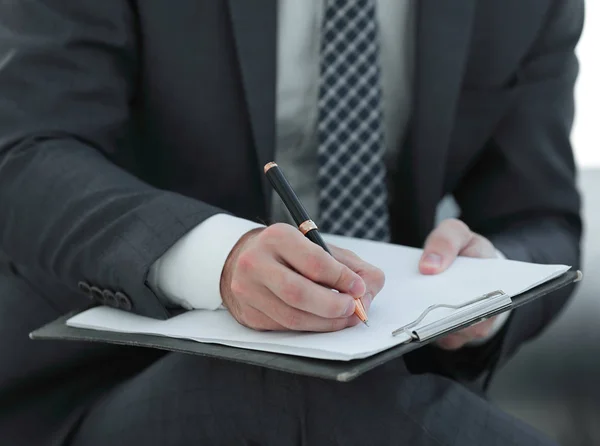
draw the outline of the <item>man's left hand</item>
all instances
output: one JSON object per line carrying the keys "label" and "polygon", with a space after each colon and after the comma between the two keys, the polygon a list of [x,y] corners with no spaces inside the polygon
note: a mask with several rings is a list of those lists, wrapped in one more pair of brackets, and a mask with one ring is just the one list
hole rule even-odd
{"label": "man's left hand", "polygon": [[[447,269],[458,256],[481,258],[497,258],[498,254],[492,243],[484,237],[471,231],[465,223],[456,219],[446,219],[428,236],[425,245],[423,255],[419,263],[420,273],[429,275],[441,273]],[[448,350],[457,350],[472,341],[485,338],[490,334],[495,318],[494,317],[442,338],[436,341],[437,347]]]}

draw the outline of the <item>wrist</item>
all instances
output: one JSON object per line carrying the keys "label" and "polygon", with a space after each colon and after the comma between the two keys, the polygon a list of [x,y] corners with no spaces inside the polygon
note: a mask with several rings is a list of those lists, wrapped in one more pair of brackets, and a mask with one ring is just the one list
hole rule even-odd
{"label": "wrist", "polygon": [[220,280],[220,292],[224,305],[228,295],[229,297],[233,273],[234,275],[236,261],[247,242],[264,230],[264,227],[255,228],[243,234],[233,247],[227,257],[222,270]]}

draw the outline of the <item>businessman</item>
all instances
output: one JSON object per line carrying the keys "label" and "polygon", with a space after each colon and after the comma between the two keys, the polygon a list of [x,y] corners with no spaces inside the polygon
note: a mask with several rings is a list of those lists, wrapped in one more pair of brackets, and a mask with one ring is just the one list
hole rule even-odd
{"label": "businessman", "polygon": [[[361,297],[367,309],[385,282],[381,272],[352,253],[333,247],[334,259],[302,237],[265,181],[261,166],[276,159],[323,231],[426,248],[418,267],[422,274],[440,274],[460,255],[579,265],[580,207],[569,135],[573,117],[573,87],[579,70],[574,52],[583,25],[583,0],[452,0],[259,0],[110,0],[0,0],[0,431],[0,443],[13,445],[362,444],[463,445],[551,445],[541,434],[492,406],[482,395],[497,369],[557,316],[572,291],[568,289],[448,337],[344,384],[195,356],[116,346],[28,340],[28,332],[91,301],[163,320],[184,308],[227,309],[239,323],[258,330],[333,331],[355,324],[354,298]],[[439,200],[451,194],[460,208],[460,219],[435,223]]]}

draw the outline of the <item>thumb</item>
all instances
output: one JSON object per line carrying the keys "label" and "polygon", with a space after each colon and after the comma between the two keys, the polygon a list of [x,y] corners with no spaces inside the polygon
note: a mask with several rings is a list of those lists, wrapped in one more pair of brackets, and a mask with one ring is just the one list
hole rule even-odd
{"label": "thumb", "polygon": [[419,263],[419,269],[422,274],[437,274],[446,270],[453,262],[464,247],[468,245],[473,235],[467,225],[460,220],[452,219],[448,219],[443,221],[429,236],[426,241],[423,253]]}

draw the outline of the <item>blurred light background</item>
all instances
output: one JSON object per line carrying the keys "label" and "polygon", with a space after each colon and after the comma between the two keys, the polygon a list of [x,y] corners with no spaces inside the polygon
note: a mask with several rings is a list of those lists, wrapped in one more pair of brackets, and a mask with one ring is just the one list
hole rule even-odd
{"label": "blurred light background", "polygon": [[587,0],[585,29],[578,50],[581,67],[580,75],[576,90],[576,106],[577,114],[572,136],[577,163],[580,169],[579,185],[584,199],[584,214],[586,229],[584,244],[584,279],[571,303],[555,323],[536,341],[524,347],[512,362],[501,371],[491,390],[491,398],[505,410],[525,420],[551,436],[564,446],[600,446],[600,213],[600,98],[600,2],[596,0]]}
{"label": "blurred light background", "polygon": [[577,114],[573,132],[573,142],[577,160],[581,168],[600,168],[600,150],[598,150],[598,133],[600,122],[598,110],[600,103],[600,3],[596,0],[586,0],[586,21],[583,35],[579,45],[578,51],[581,67],[580,75],[576,89],[576,100]]}

